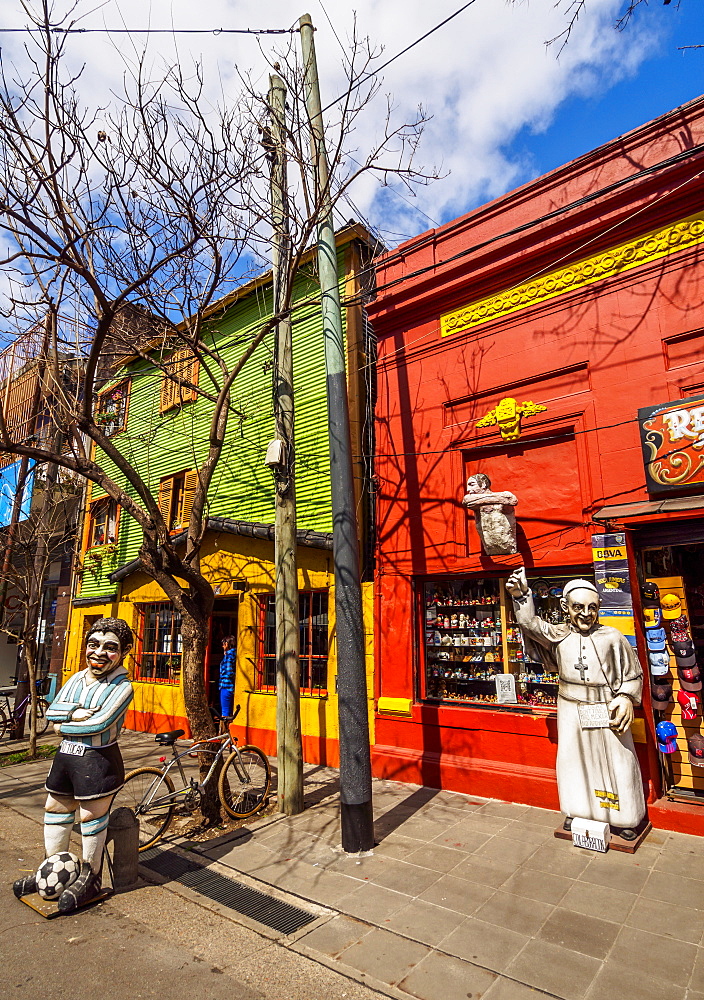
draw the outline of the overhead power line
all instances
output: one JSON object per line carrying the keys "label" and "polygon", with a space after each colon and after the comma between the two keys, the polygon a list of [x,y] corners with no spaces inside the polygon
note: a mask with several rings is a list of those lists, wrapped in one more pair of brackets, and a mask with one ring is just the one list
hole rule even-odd
{"label": "overhead power line", "polygon": [[[55,34],[79,34],[94,33],[117,34],[211,34],[216,36],[222,34],[271,35],[289,34],[299,30],[296,28],[270,28],[258,29],[246,28],[242,29],[234,28],[187,29],[165,28],[120,28],[98,27],[93,28],[49,26],[48,31]],[[0,27],[0,33],[46,33],[47,27],[26,27]]]}

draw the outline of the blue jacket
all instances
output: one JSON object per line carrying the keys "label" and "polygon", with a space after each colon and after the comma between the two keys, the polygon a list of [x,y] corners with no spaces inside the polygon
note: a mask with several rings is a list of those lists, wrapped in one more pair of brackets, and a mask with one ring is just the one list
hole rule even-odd
{"label": "blue jacket", "polygon": [[236,649],[228,649],[225,653],[220,665],[219,684],[220,688],[234,691],[235,685]]}

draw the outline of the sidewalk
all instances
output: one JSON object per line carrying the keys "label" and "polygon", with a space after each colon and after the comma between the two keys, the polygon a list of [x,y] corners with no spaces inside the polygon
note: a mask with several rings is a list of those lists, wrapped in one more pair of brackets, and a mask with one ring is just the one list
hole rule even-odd
{"label": "sidewalk", "polygon": [[[308,807],[298,818],[266,817],[216,841],[178,845],[220,872],[241,873],[264,889],[283,891],[292,902],[308,901],[328,908],[324,916],[282,944],[387,996],[425,1000],[527,1000],[541,996],[583,1000],[704,1000],[704,843],[698,838],[654,830],[634,856],[613,852],[603,855],[582,851],[552,837],[561,816],[555,812],[387,781],[374,781],[377,848],[370,857],[347,857],[339,851],[339,812],[336,771],[308,766],[305,783]],[[43,781],[46,765],[22,765],[0,772],[0,799],[38,820],[42,814],[38,767]],[[128,735],[121,745],[131,766],[157,756],[152,739]]]}

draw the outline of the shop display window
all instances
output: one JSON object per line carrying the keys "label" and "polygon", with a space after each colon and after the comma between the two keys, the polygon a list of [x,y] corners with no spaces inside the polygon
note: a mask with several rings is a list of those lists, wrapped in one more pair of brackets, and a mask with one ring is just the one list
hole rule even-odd
{"label": "shop display window", "polygon": [[[422,585],[424,628],[423,696],[426,700],[457,704],[498,705],[496,675],[512,674],[515,680],[515,700],[500,703],[502,708],[552,710],[556,708],[558,675],[542,661],[540,648],[526,643],[514,619],[511,599],[505,589],[506,577],[481,579],[469,578],[430,580]],[[559,624],[567,620],[559,604],[564,584],[577,576],[593,579],[591,570],[577,569],[566,575],[528,575],[537,614],[550,623]]]}

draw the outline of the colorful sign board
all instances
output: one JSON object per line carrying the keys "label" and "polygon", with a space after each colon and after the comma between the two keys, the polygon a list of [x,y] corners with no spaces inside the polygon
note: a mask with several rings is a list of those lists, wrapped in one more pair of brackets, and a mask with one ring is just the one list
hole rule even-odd
{"label": "colorful sign board", "polygon": [[632,603],[631,582],[627,555],[625,534],[621,533],[592,534],[592,550],[595,584],[599,593],[601,606],[599,620],[602,625],[617,628],[634,647],[636,645]]}
{"label": "colorful sign board", "polygon": [[698,396],[638,409],[638,415],[648,491],[654,494],[695,490],[699,492],[704,492],[704,396]]}
{"label": "colorful sign board", "polygon": [[[0,527],[6,527],[11,523],[13,506],[18,489],[18,482],[22,462],[20,460],[0,469]],[[34,480],[34,462],[30,461],[27,475],[25,480],[23,497],[19,516],[19,520],[28,519],[30,511]]]}

